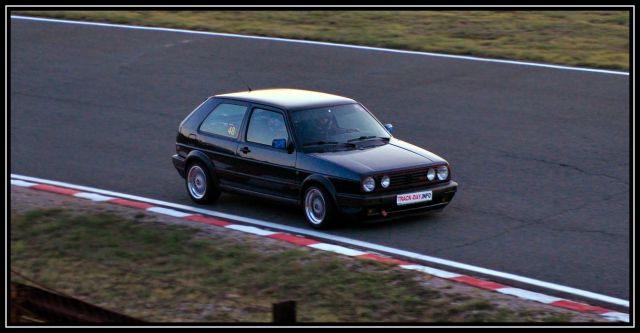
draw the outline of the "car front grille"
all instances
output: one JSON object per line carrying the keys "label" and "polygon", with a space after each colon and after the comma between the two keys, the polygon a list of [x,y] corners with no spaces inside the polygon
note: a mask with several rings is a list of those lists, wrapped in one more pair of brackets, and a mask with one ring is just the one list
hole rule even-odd
{"label": "car front grille", "polygon": [[415,170],[408,173],[394,174],[389,176],[390,178],[390,188],[403,187],[409,185],[427,184],[427,176],[426,178],[427,170],[425,169],[423,170]]}
{"label": "car front grille", "polygon": [[[390,178],[390,186],[386,189],[382,189],[382,191],[387,191],[392,190],[426,186],[432,185],[445,182],[449,179],[444,181],[440,181],[437,177],[434,180],[430,181],[427,180],[427,176],[428,166],[423,168],[387,174]],[[376,180],[377,184],[380,184],[380,182],[382,175],[377,175]]]}

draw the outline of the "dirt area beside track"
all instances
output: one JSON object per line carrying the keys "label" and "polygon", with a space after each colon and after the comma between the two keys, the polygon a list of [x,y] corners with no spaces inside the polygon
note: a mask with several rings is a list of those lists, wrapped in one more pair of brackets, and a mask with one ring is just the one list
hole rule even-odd
{"label": "dirt area beside track", "polygon": [[[380,323],[387,322],[411,324],[442,322],[592,323],[608,321],[596,314],[583,314],[484,290],[388,265],[338,255],[219,227],[206,225],[136,209],[12,186],[10,200],[11,269],[39,283],[84,301],[134,317],[153,322],[263,323],[271,321],[271,304],[285,300],[297,301],[298,322],[333,323]],[[30,283],[12,275],[12,281]]]}

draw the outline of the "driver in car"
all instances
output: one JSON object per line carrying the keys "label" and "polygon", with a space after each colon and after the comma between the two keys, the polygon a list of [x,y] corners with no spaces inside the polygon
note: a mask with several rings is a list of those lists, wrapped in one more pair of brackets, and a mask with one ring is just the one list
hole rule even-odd
{"label": "driver in car", "polygon": [[329,110],[324,110],[319,112],[313,119],[309,119],[310,126],[308,127],[310,136],[320,141],[334,141],[331,137],[339,133],[341,129],[338,126],[334,116],[329,108]]}
{"label": "driver in car", "polygon": [[270,133],[272,138],[277,139],[288,139],[288,136],[286,127],[284,123],[281,118],[273,117],[269,117],[267,122]]}

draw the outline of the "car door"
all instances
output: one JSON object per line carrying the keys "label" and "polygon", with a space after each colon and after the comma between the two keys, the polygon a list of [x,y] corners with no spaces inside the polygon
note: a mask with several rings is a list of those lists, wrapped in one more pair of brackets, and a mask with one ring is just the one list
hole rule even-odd
{"label": "car door", "polygon": [[282,198],[296,200],[298,187],[295,168],[296,158],[296,153],[291,145],[292,137],[287,125],[285,112],[279,110],[262,106],[254,106],[251,111],[243,139],[238,146],[237,155],[244,160],[241,168],[247,179],[246,183],[247,189]]}
{"label": "car door", "polygon": [[249,108],[249,104],[243,102],[231,100],[222,100],[209,113],[198,127],[197,136],[191,139],[196,141],[199,147],[210,159],[214,164],[216,173],[222,186],[228,185],[233,186],[240,184],[243,180],[242,174],[239,169],[242,162],[238,157],[236,152],[238,147],[240,134],[246,121]]}

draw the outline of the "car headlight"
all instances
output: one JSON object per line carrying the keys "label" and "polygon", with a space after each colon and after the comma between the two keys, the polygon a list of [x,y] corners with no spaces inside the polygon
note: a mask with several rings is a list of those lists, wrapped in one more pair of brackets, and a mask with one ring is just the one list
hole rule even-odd
{"label": "car headlight", "polygon": [[390,178],[386,175],[381,178],[381,185],[384,189],[385,188],[389,187],[390,183]]}
{"label": "car headlight", "polygon": [[436,176],[436,172],[435,169],[431,168],[430,167],[427,173],[427,178],[429,181],[433,181],[434,180]]}
{"label": "car headlight", "polygon": [[375,180],[371,177],[366,177],[362,182],[362,186],[365,192],[370,192],[374,190],[375,186]]}
{"label": "car headlight", "polygon": [[449,174],[449,170],[448,167],[443,165],[444,166],[439,166],[437,169],[437,175],[439,180],[443,180],[447,179]]}

